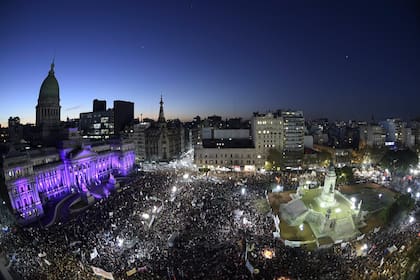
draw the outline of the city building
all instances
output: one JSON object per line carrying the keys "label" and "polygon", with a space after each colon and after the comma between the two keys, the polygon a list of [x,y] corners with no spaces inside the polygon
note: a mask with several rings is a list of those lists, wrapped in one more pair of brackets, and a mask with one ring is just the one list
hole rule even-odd
{"label": "city building", "polygon": [[151,122],[150,126],[145,131],[145,159],[148,161],[168,161],[179,157],[185,150],[186,145],[185,142],[185,134],[183,126],[179,120],[167,121],[164,116],[163,99],[161,96],[159,114],[157,122]]}
{"label": "city building", "polygon": [[137,163],[138,161],[142,162],[146,160],[146,130],[150,127],[151,123],[149,122],[140,122],[142,123],[134,124],[132,127],[129,134],[128,133],[128,138],[134,143],[136,158]]}
{"label": "city building", "polygon": [[122,131],[128,126],[132,124],[134,120],[134,103],[132,102],[117,100],[115,100],[113,104],[114,105],[113,109],[114,113],[114,133],[118,135],[119,135],[121,131]]}
{"label": "city building", "polygon": [[135,158],[133,144],[129,142],[101,142],[98,144],[84,145],[58,150],[54,148],[46,148],[21,152],[11,149],[4,159],[3,166],[3,173],[8,196],[7,198],[11,208],[20,223],[29,223],[35,221],[44,214],[44,206],[48,201],[59,199],[71,193],[78,192],[87,196],[91,187],[102,183],[109,179],[110,174],[116,174],[127,175],[133,167]]}
{"label": "city building", "polygon": [[246,138],[244,139],[203,139],[202,145],[196,146],[194,150],[194,162],[197,166],[211,169],[218,168],[229,168],[238,171],[255,171],[256,167],[256,153],[252,140]]}
{"label": "city building", "polygon": [[256,162],[255,151],[254,145],[249,129],[221,129],[213,127],[206,127],[201,129],[201,139],[200,144],[195,145],[194,154],[194,161],[197,166],[210,169],[219,168],[228,168],[235,170],[254,171]]}
{"label": "city building", "polygon": [[36,125],[40,132],[40,137],[44,143],[50,143],[55,142],[59,133],[60,119],[60,109],[61,111],[59,92],[59,85],[57,80],[55,76],[54,67],[54,62],[53,62],[47,77],[44,80],[41,86],[38,99],[38,103],[36,107]]}
{"label": "city building", "polygon": [[[278,110],[277,112],[264,114],[254,113],[251,123],[252,138],[254,142],[257,157],[256,161],[258,167],[264,167],[271,149],[274,149],[280,152],[282,156],[280,160],[280,164],[282,168],[296,168],[302,165],[304,150],[304,119],[302,111],[282,110]],[[272,163],[277,165],[279,163]]]}
{"label": "city building", "polygon": [[302,163],[304,151],[304,119],[302,111],[283,110],[279,112],[282,119],[283,126],[282,137],[280,144],[280,149],[283,154],[283,159],[282,166],[286,168],[300,167]]}
{"label": "city building", "polygon": [[283,121],[281,117],[276,113],[271,113],[261,114],[257,112],[253,114],[251,122],[251,130],[252,138],[254,142],[256,157],[256,165],[259,167],[264,167],[270,150],[274,148],[278,150],[281,145],[281,142],[283,138],[282,134],[283,132]]}
{"label": "city building", "polygon": [[106,111],[106,100],[102,100],[94,99],[93,104],[93,112],[101,112]]}
{"label": "city building", "polygon": [[80,113],[79,128],[83,137],[91,139],[108,139],[115,134],[114,125],[114,110],[109,109],[106,111],[98,111],[94,112]]}
{"label": "city building", "polygon": [[384,121],[381,121],[380,124],[386,131],[386,146],[402,148],[403,147],[405,147],[406,134],[405,133],[406,123],[401,120],[402,119],[396,118],[391,118]]}
{"label": "city building", "polygon": [[18,117],[9,117],[8,122],[8,128],[9,138],[9,142],[13,143],[17,143],[21,141],[23,138],[23,126],[20,122],[20,118]]}
{"label": "city building", "polygon": [[361,125],[359,129],[360,133],[360,141],[359,146],[362,147],[366,145],[366,146],[371,147],[375,147],[380,148],[385,146],[386,134],[386,130],[382,126],[375,124],[368,124],[366,125]]}

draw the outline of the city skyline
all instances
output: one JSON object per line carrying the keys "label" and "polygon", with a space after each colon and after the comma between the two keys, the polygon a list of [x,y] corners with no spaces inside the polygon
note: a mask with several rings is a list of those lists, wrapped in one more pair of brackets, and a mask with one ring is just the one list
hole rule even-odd
{"label": "city skyline", "polygon": [[0,7],[0,36],[5,39],[0,58],[3,66],[0,72],[0,90],[2,98],[0,125],[7,126],[8,117],[19,116],[23,122],[35,123],[35,108],[41,84],[47,75],[51,61],[55,56],[56,74],[60,87],[61,120],[79,117],[79,113],[92,111],[93,98],[106,100],[109,108],[114,99],[135,102],[135,115],[157,119],[161,93],[164,99],[166,117],[190,120],[196,115],[250,118],[254,111],[264,112],[284,108],[303,110],[307,118],[326,117],[330,119],[348,119],[369,120],[373,114],[376,120],[388,117],[400,117],[406,119],[418,117],[420,63],[419,8],[414,2],[394,3],[372,2],[315,4],[311,3],[258,2],[203,2],[187,1],[154,3],[150,2],[125,2],[117,6],[111,1],[81,3],[77,1],[59,3],[48,1],[29,3],[21,1],[3,1]]}

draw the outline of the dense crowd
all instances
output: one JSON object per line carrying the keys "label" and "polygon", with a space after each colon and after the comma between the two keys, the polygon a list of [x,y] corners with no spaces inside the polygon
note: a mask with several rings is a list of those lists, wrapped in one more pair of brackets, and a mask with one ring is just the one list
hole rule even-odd
{"label": "dense crowd", "polygon": [[[273,238],[273,220],[270,211],[262,211],[261,206],[265,200],[265,192],[274,181],[294,189],[298,182],[296,174],[279,176],[274,174],[214,173],[201,174],[174,168],[159,168],[131,176],[126,183],[105,199],[100,200],[84,212],[48,228],[38,227],[20,228],[3,236],[0,245],[11,262],[11,272],[25,279],[98,279],[93,273],[91,265],[112,273],[115,279],[271,279],[282,276],[298,279],[368,279],[374,274],[383,279],[399,279],[407,267],[401,267],[400,262],[417,238],[419,223],[415,222],[395,230],[384,230],[366,235],[364,240],[351,242],[344,246],[338,244],[326,249],[311,251],[300,248],[287,247],[278,239]],[[356,253],[361,242],[369,243],[369,254],[360,257]],[[405,250],[385,256],[384,250],[393,245]],[[262,253],[267,248],[274,251],[273,259],[265,258]],[[252,276],[246,265],[245,256],[255,270]],[[136,273],[130,277],[126,273],[133,269]],[[314,180],[321,181],[321,177],[315,176]]]}

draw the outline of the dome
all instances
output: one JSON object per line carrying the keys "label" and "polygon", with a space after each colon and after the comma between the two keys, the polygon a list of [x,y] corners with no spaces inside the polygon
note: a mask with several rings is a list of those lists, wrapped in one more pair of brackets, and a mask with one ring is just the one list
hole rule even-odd
{"label": "dome", "polygon": [[51,64],[51,70],[50,70],[48,75],[43,82],[41,86],[39,96],[39,100],[44,100],[59,101],[59,87],[58,82],[54,75],[54,64],[55,63]]}

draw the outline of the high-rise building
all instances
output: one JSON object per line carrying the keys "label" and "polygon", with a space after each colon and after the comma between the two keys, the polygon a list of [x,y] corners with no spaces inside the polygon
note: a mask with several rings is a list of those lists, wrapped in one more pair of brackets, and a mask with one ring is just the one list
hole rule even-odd
{"label": "high-rise building", "polygon": [[283,120],[282,137],[280,144],[280,149],[283,154],[283,160],[282,165],[287,168],[290,167],[297,167],[301,166],[303,158],[304,150],[304,119],[302,111],[283,110],[279,112],[279,114]]}
{"label": "high-rise building", "polygon": [[[282,154],[280,165],[285,168],[294,167],[299,167],[302,163],[304,148],[304,119],[302,111],[282,110],[278,110],[277,112],[264,114],[254,113],[251,123],[252,129],[251,129],[256,151],[256,166],[263,167],[269,155],[270,150],[274,149]],[[280,163],[275,163],[273,164],[277,165]]]}
{"label": "high-rise building", "polygon": [[252,138],[254,142],[256,155],[256,165],[259,167],[263,167],[266,161],[269,154],[269,149],[279,149],[282,140],[283,124],[282,118],[276,113],[269,113],[263,114],[255,112],[251,121],[251,126]]}
{"label": "high-rise building", "polygon": [[126,128],[125,127],[132,124],[134,119],[134,103],[132,102],[117,100],[115,100],[114,103],[114,131],[117,135],[122,131]]}
{"label": "high-rise building", "polygon": [[386,145],[391,146],[404,147],[405,145],[405,133],[406,123],[401,120],[401,119],[396,118],[392,118],[385,121],[380,122],[380,124],[386,131]]}
{"label": "high-rise building", "polygon": [[93,112],[102,112],[106,111],[106,100],[102,100],[94,99],[93,104]]}

